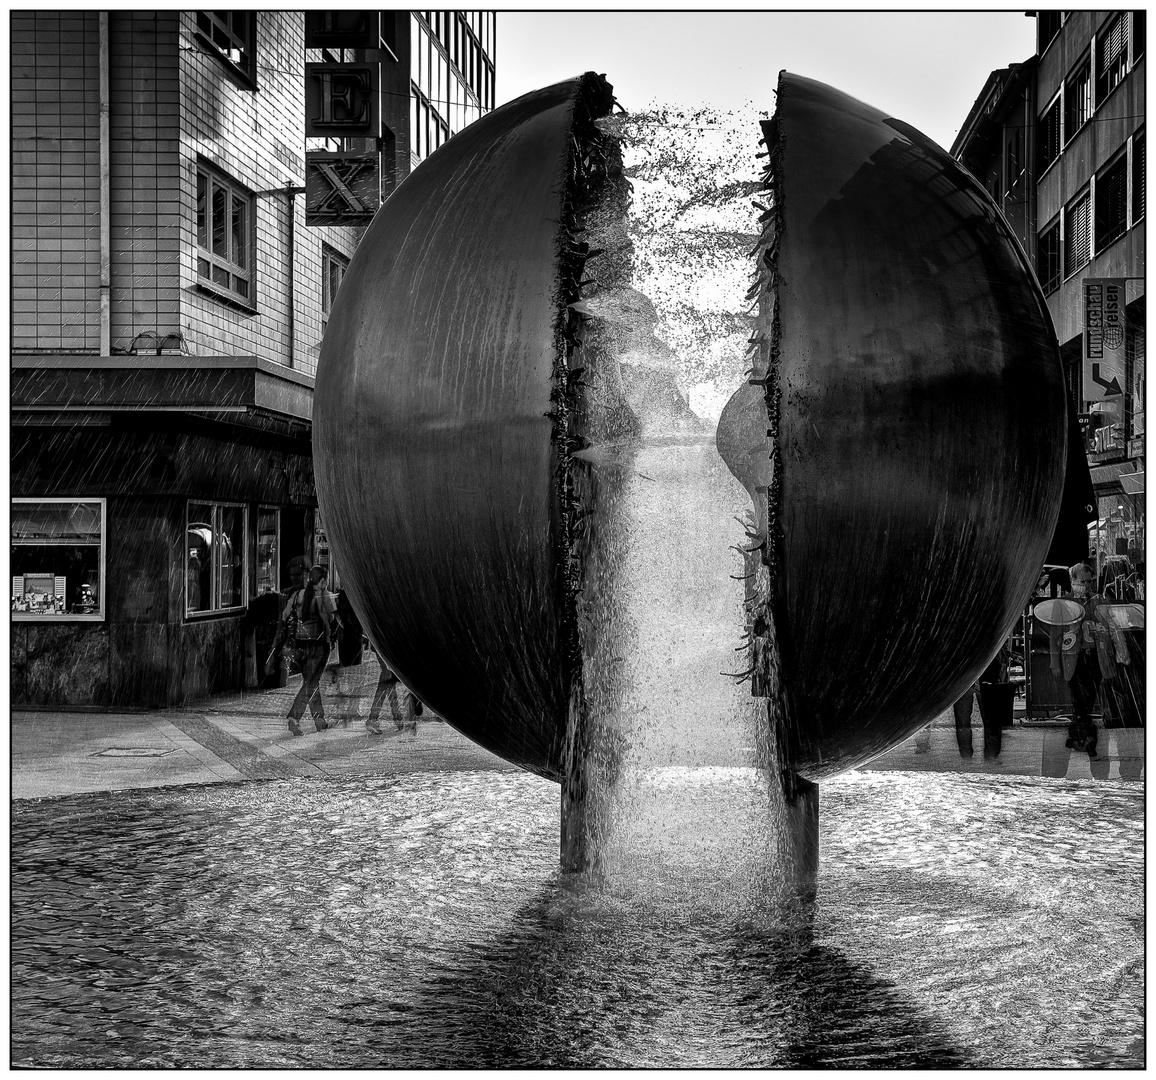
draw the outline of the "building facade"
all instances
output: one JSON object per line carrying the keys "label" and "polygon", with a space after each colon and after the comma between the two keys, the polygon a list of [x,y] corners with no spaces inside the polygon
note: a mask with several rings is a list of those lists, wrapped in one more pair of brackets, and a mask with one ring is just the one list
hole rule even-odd
{"label": "building facade", "polygon": [[[293,556],[325,561],[329,555],[316,505],[310,446],[313,380],[328,311],[374,205],[445,139],[493,105],[493,13],[365,12],[372,33],[355,49],[327,46],[305,12],[124,11],[13,12],[11,19],[12,138],[11,463],[12,701],[19,706],[94,707],[169,705],[210,693],[257,685]],[[377,130],[364,139],[307,139],[306,64],[339,65],[354,60],[374,68]],[[311,222],[308,157],[314,149],[361,152],[373,167],[360,219]]]}
{"label": "building facade", "polygon": [[[1036,272],[1054,322],[1069,390],[1081,419],[1099,512],[1099,520],[1090,528],[1090,552],[1097,569],[1124,557],[1134,566],[1145,559],[1144,458],[1146,399],[1145,352],[1145,117],[1146,19],[1144,11],[1036,11],[1037,55],[991,74],[951,150],[984,184],[1002,208]],[[1118,293],[1123,317],[1100,331],[1099,295]]]}

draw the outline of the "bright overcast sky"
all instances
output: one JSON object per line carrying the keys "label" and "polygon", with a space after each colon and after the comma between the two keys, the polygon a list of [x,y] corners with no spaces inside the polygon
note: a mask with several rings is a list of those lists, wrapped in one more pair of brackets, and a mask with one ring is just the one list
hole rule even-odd
{"label": "bright overcast sky", "polygon": [[741,110],[748,101],[768,113],[774,109],[774,91],[780,69],[826,82],[913,125],[948,149],[990,72],[1034,55],[1035,22],[1020,10],[999,12],[728,12],[662,11],[640,12],[499,11],[497,19],[497,104],[589,70],[606,75],[624,109],[641,109],[653,103]]}

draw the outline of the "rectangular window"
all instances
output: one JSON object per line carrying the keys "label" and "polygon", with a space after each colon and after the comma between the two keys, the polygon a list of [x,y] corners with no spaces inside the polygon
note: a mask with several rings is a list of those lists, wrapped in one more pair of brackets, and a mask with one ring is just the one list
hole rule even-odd
{"label": "rectangular window", "polygon": [[203,162],[198,166],[197,195],[198,278],[201,285],[251,308],[255,307],[251,253],[252,249],[253,197],[236,183]]}
{"label": "rectangular window", "polygon": [[1062,24],[1062,11],[1055,10],[1037,11],[1038,47],[1037,52],[1042,54],[1047,47],[1059,32]]}
{"label": "rectangular window", "polygon": [[1131,194],[1132,216],[1132,225],[1143,219],[1145,211],[1145,182],[1146,178],[1145,157],[1145,133],[1141,131],[1132,137],[1132,190]]}
{"label": "rectangular window", "polygon": [[1061,116],[1059,95],[1041,117],[1038,133],[1039,144],[1038,149],[1041,173],[1058,157],[1060,150],[1060,126]]}
{"label": "rectangular window", "polygon": [[1014,192],[1023,174],[1024,169],[1023,154],[1024,130],[1021,126],[1009,130],[1006,134],[1005,161],[1005,179],[1004,186],[1009,195]]}
{"label": "rectangular window", "polygon": [[1127,42],[1125,13],[1118,13],[1115,17],[1107,21],[1096,36],[1096,101],[1097,107],[1123,79],[1127,68]]}
{"label": "rectangular window", "polygon": [[1069,204],[1065,211],[1065,239],[1064,276],[1069,277],[1080,269],[1090,260],[1090,210],[1088,193],[1085,193]]}
{"label": "rectangular window", "polygon": [[248,87],[256,87],[255,41],[256,37],[256,13],[252,11],[204,11],[196,13],[198,41],[221,60],[231,75]]}
{"label": "rectangular window", "polygon": [[1086,57],[1065,83],[1064,96],[1064,141],[1066,145],[1083,126],[1091,116],[1091,75],[1090,58]]}
{"label": "rectangular window", "polygon": [[326,323],[339,287],[349,263],[349,259],[324,243],[322,249],[322,301],[323,325]]}
{"label": "rectangular window", "polygon": [[1125,233],[1127,229],[1127,155],[1121,154],[1113,163],[1096,175],[1095,194],[1095,249],[1097,254]]}
{"label": "rectangular window", "polygon": [[256,596],[279,592],[278,578],[280,548],[279,511],[271,507],[259,507],[257,518],[257,537]]}
{"label": "rectangular window", "polygon": [[1058,218],[1040,234],[1038,240],[1037,267],[1039,280],[1044,292],[1050,293],[1060,286],[1062,278],[1060,234],[1060,224]]}
{"label": "rectangular window", "polygon": [[104,573],[106,526],[106,499],[13,498],[11,502],[11,610],[13,621],[55,620],[103,621],[105,614],[103,581]]}
{"label": "rectangular window", "polygon": [[1146,42],[1146,10],[1135,10],[1130,13],[1132,24],[1132,61],[1133,67],[1140,57],[1144,55]]}
{"label": "rectangular window", "polygon": [[186,612],[188,616],[241,609],[244,605],[246,553],[246,508],[239,504],[200,502],[189,502],[187,523]]}

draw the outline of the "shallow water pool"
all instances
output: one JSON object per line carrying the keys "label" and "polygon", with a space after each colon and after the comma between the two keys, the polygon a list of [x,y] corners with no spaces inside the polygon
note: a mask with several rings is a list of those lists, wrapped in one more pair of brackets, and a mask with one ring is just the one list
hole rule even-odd
{"label": "shallow water pool", "polygon": [[649,856],[618,864],[612,881],[599,886],[560,880],[557,870],[558,787],[522,773],[417,773],[381,781],[249,783],[16,802],[12,814],[12,1064],[44,1067],[731,1067],[784,1066],[1143,1067],[1143,800],[1139,785],[947,774],[854,773],[822,785],[819,899],[809,931],[782,920],[755,880],[749,820],[733,830],[735,795],[750,780],[743,770],[664,769]]}

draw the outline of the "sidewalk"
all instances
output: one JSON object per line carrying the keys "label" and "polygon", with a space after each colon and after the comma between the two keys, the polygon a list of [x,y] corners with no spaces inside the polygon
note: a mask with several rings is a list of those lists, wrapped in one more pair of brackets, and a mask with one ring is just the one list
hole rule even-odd
{"label": "sidewalk", "polygon": [[[51,797],[89,792],[301,776],[342,778],[391,775],[419,771],[515,771],[516,767],[487,752],[435,717],[421,716],[415,732],[397,732],[385,713],[384,735],[370,735],[364,724],[378,679],[377,659],[370,654],[360,668],[346,669],[341,694],[336,693],[327,672],[322,683],[327,718],[340,724],[317,734],[307,714],[302,723],[303,737],[292,736],[284,719],[300,684],[299,675],[286,688],[222,695],[185,707],[127,713],[14,711],[11,720],[11,796],[16,799]],[[961,759],[956,744],[951,710],[934,720],[929,732],[919,733],[862,768],[869,770],[940,771],[1059,777],[1090,780],[1144,779],[1144,729],[1101,730],[1098,759],[1065,748],[1066,725],[1017,725],[1003,732],[1001,754],[995,762],[984,761],[982,728],[973,720],[974,757]]]}
{"label": "sidewalk", "polygon": [[13,711],[11,719],[11,794],[14,799],[49,797],[89,792],[301,776],[345,778],[431,770],[445,771],[514,770],[513,766],[481,748],[435,717],[419,717],[416,731],[397,732],[386,709],[382,721],[383,735],[371,735],[364,726],[380,670],[372,655],[357,669],[345,669],[342,695],[336,693],[327,672],[321,682],[327,719],[339,725],[317,733],[307,713],[302,722],[303,737],[292,736],[285,719],[301,680],[294,676],[286,688],[218,696],[183,707],[124,713]]}

